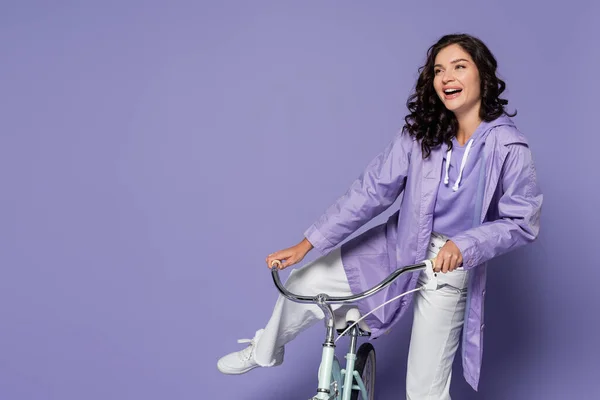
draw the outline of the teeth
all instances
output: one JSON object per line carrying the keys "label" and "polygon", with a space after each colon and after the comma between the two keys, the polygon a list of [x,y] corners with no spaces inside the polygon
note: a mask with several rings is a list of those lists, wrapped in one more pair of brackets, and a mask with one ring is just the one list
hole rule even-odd
{"label": "teeth", "polygon": [[443,91],[447,94],[449,94],[455,93],[461,90],[459,89],[447,89]]}

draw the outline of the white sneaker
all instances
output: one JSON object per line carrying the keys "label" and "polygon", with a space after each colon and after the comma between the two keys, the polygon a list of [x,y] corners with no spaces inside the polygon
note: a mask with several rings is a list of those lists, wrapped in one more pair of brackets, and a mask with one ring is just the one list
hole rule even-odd
{"label": "white sneaker", "polygon": [[[262,329],[257,331],[253,339],[242,339],[238,340],[238,343],[250,343],[249,346],[244,349],[227,355],[218,360],[217,367],[219,371],[225,374],[242,374],[260,366],[255,359],[255,346],[264,330]],[[281,348],[275,355],[276,358],[272,366],[278,366],[283,362],[284,348]]]}

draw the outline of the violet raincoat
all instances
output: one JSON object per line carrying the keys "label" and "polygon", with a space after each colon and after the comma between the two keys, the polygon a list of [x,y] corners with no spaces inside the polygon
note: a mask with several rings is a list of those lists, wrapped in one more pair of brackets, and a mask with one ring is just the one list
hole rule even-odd
{"label": "violet raincoat", "polygon": [[[425,259],[433,222],[433,214],[438,187],[442,175],[443,145],[432,150],[429,158],[423,160],[420,144],[402,129],[380,154],[368,164],[366,169],[343,195],[305,232],[305,236],[321,254],[326,254],[359,228],[391,206],[400,194],[404,194],[399,209],[383,224],[372,228],[343,244],[341,250],[343,265],[353,293],[359,293],[377,284],[397,268],[416,263]],[[484,306],[487,261],[495,257],[535,240],[538,235],[541,208],[543,197],[537,183],[535,168],[527,141],[509,117],[502,116],[493,121],[481,123],[478,129],[485,129],[483,160],[474,206],[479,219],[471,229],[450,238],[459,248],[463,257],[463,268],[470,270],[462,340],[462,360],[465,379],[477,391],[483,352]],[[371,339],[379,337],[398,321],[412,305],[412,293],[379,309],[364,319],[372,331]],[[387,300],[416,287],[419,272],[401,275],[391,286],[357,304],[364,315]]]}

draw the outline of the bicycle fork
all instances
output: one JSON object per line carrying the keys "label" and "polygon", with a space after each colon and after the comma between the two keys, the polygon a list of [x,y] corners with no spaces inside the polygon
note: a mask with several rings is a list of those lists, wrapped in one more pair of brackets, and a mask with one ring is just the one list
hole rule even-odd
{"label": "bicycle fork", "polygon": [[310,400],[333,400],[337,398],[340,382],[334,382],[332,388],[331,376],[332,378],[332,371],[335,354],[334,327],[334,316],[332,308],[327,302],[328,296],[324,294],[321,294],[316,297],[317,304],[324,313],[325,317],[326,333],[326,337],[323,346],[322,358],[318,374],[318,382],[317,395]]}

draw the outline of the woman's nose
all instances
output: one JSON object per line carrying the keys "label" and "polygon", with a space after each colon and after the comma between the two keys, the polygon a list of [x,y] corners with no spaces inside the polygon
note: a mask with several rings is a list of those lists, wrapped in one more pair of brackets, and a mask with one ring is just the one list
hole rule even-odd
{"label": "woman's nose", "polygon": [[446,83],[454,80],[453,76],[451,71],[444,71],[443,74],[442,79],[443,83]]}

